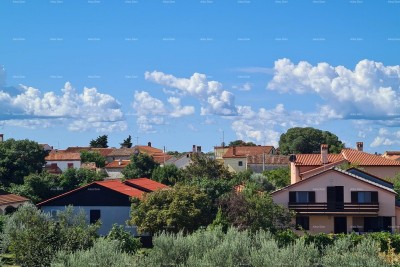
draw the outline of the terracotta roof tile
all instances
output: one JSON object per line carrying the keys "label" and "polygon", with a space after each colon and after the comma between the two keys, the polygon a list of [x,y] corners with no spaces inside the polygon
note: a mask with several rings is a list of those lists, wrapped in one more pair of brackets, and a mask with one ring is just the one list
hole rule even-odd
{"label": "terracotta roof tile", "polygon": [[[274,148],[273,146],[236,146],[234,147],[229,147],[225,154],[224,153],[223,158],[233,158],[240,157],[242,158],[248,156],[262,155],[263,153],[270,154],[271,152]],[[235,156],[234,153],[234,149],[235,151]]]}
{"label": "terracotta roof tile", "polygon": [[4,205],[16,203],[21,202],[30,201],[29,199],[18,195],[12,194],[2,190],[0,190],[0,205]]}
{"label": "terracotta roof tile", "polygon": [[[321,156],[321,154],[296,154],[296,160],[295,164],[298,166],[318,166],[322,165]],[[328,163],[331,163],[343,160],[343,156],[340,154],[328,154]]]}
{"label": "terracotta roof tile", "polygon": [[370,154],[368,153],[352,149],[343,149],[341,153],[345,159],[352,163],[355,163],[360,165],[361,166],[400,166],[400,162],[388,159],[385,158],[379,155]]}
{"label": "terracotta roof tile", "polygon": [[136,197],[141,198],[144,192],[144,191],[138,189],[125,184],[126,183],[121,182],[121,180],[104,180],[106,181],[101,181],[95,182],[98,184],[118,192],[129,196],[132,197]]}
{"label": "terracotta roof tile", "polygon": [[285,165],[289,164],[289,156],[277,155],[265,155],[264,160],[263,162],[263,160],[262,153],[261,155],[249,156],[247,158],[248,161],[246,162],[249,164],[262,164],[264,163],[270,165],[275,165],[273,164],[280,165]]}
{"label": "terracotta roof tile", "polygon": [[108,154],[108,156],[112,156],[116,157],[121,156],[130,156],[134,154],[135,150],[135,148],[118,148],[120,149],[115,149]]}
{"label": "terracotta roof tile", "polygon": [[81,160],[80,155],[80,153],[74,152],[67,152],[63,150],[54,151],[53,149],[45,159],[47,161],[79,161]]}
{"label": "terracotta roof tile", "polygon": [[160,189],[167,188],[169,187],[161,183],[151,180],[147,178],[137,178],[133,179],[129,179],[124,182],[126,183],[136,187],[145,189],[150,191],[154,191]]}
{"label": "terracotta roof tile", "polygon": [[124,160],[118,161],[120,160],[116,160],[114,161],[109,163],[104,167],[107,168],[125,168],[130,162],[130,160]]}

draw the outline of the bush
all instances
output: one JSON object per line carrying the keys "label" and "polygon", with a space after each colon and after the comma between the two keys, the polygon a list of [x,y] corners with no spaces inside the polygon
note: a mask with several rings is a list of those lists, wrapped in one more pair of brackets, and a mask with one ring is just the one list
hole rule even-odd
{"label": "bush", "polygon": [[139,238],[135,238],[132,234],[128,232],[123,229],[123,226],[115,224],[114,224],[108,235],[107,234],[107,239],[120,241],[119,242],[119,248],[120,248],[122,252],[131,253],[135,253],[141,246],[141,244]]}

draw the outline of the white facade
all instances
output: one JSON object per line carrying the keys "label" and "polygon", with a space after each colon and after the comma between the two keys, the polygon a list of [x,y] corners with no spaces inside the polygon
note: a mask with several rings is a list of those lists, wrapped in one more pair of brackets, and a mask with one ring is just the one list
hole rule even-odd
{"label": "white facade", "polygon": [[[113,224],[116,224],[124,226],[124,229],[130,232],[135,236],[138,236],[136,226],[129,226],[125,223],[130,219],[130,206],[81,206],[77,207],[74,207],[74,210],[77,214],[81,208],[85,212],[88,225],[90,222],[90,210],[100,210],[100,216],[101,226],[97,233],[103,236],[107,235],[111,229]],[[42,206],[41,210],[48,213],[53,214],[58,211],[65,210],[66,206]]]}
{"label": "white facade", "polygon": [[[57,164],[57,167],[60,168],[63,172],[69,168],[75,168],[79,169],[81,166],[81,161],[79,160],[70,160],[56,161],[46,160],[47,165],[56,164]],[[69,167],[70,163],[71,164],[72,167]]]}
{"label": "white facade", "polygon": [[107,174],[109,178],[114,179],[118,179],[123,178],[123,176],[122,172],[123,168],[107,168],[105,169]]}

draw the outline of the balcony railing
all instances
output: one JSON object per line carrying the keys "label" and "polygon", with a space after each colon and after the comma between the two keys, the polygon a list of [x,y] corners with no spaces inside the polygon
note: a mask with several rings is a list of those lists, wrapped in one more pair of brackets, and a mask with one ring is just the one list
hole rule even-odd
{"label": "balcony railing", "polygon": [[378,213],[379,209],[379,202],[371,203],[342,203],[338,202],[334,203],[299,203],[289,202],[288,205],[289,209],[295,210],[296,212],[305,213],[358,213],[356,214],[365,213],[369,214],[372,213]]}

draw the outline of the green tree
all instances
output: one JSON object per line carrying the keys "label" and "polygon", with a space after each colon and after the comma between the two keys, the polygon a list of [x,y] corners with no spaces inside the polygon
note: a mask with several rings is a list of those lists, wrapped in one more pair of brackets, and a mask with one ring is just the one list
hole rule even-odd
{"label": "green tree", "polygon": [[270,170],[267,170],[263,172],[263,175],[267,177],[268,181],[272,183],[277,189],[290,185],[290,171],[289,167],[283,167],[279,168]]}
{"label": "green tree", "polygon": [[126,139],[125,138],[121,144],[120,142],[121,148],[130,148],[132,147],[131,136],[130,134]]}
{"label": "green tree", "polygon": [[112,228],[108,234],[107,239],[120,241],[119,242],[119,246],[122,251],[128,253],[133,253],[137,251],[141,246],[141,243],[139,238],[135,238],[131,233],[125,230],[124,229],[122,225],[113,224]]}
{"label": "green tree", "polygon": [[90,147],[99,148],[107,148],[108,146],[108,135],[104,135],[97,137],[97,138],[90,141]]}
{"label": "green tree", "polygon": [[151,179],[157,181],[166,185],[173,185],[178,182],[182,180],[182,173],[175,165],[171,164],[167,164],[163,166],[158,166],[153,170]]}
{"label": "green tree", "polygon": [[212,158],[202,154],[194,153],[191,157],[192,162],[184,169],[184,175],[186,179],[204,178],[211,179],[231,179],[232,175],[226,167],[219,162]]}
{"label": "green tree", "polygon": [[261,191],[272,191],[276,189],[276,187],[269,181],[267,177],[259,173],[255,173],[251,175],[250,182],[255,183],[256,187]]}
{"label": "green tree", "polygon": [[212,212],[211,201],[208,196],[197,187],[193,186],[177,185],[169,190],[159,190],[151,193],[147,193],[141,201],[137,199],[133,202],[131,212],[131,218],[130,223],[137,226],[140,232],[145,232],[156,233],[161,231],[174,232],[176,233],[180,231],[188,232],[192,232],[202,226],[206,226],[211,223],[214,217]]}
{"label": "green tree", "polygon": [[103,181],[106,176],[106,174],[101,172],[97,172],[92,170],[86,169],[82,169],[69,168],[61,174],[61,178],[60,187],[61,185],[63,191],[69,191],[77,188],[84,185],[91,183],[95,181]]}
{"label": "green tree", "polygon": [[320,153],[320,144],[329,144],[329,153],[339,153],[344,147],[344,145],[339,139],[336,135],[328,131],[324,131],[310,127],[301,128],[301,127],[289,128],[286,133],[285,133],[280,136],[279,145],[280,152],[285,155],[292,154],[304,153],[305,154]]}
{"label": "green tree", "polygon": [[81,154],[81,160],[83,163],[90,162],[95,162],[96,166],[96,167],[101,168],[105,167],[105,165],[106,159],[97,151],[82,151]]}
{"label": "green tree", "polygon": [[3,142],[0,142],[0,181],[3,185],[7,186],[12,183],[19,184],[23,184],[23,178],[31,173],[38,173],[42,171],[43,165],[45,165],[45,157],[47,156],[47,152],[36,142],[28,140],[19,140],[9,139]]}
{"label": "green tree", "polygon": [[125,178],[131,178],[148,177],[152,177],[153,170],[159,165],[152,157],[146,154],[140,153],[140,154],[131,156],[131,160],[129,164],[123,169],[122,174],[123,174]]}
{"label": "green tree", "polygon": [[65,211],[58,213],[54,219],[47,213],[42,212],[31,204],[24,204],[15,212],[10,217],[4,225],[4,230],[2,234],[2,249],[3,253],[7,251],[15,255],[16,263],[25,266],[49,266],[52,259],[57,251],[62,250],[70,252],[80,249],[86,249],[92,246],[93,242],[97,235],[96,232],[99,228],[99,224],[87,225],[84,213],[74,213],[72,207],[68,207]]}
{"label": "green tree", "polygon": [[231,141],[228,146],[256,146],[256,144],[252,142],[245,142],[241,140],[234,140],[236,141]]}

